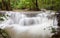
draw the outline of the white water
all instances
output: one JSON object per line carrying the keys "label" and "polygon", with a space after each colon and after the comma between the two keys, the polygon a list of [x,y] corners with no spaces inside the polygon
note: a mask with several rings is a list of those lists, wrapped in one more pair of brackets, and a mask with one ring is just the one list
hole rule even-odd
{"label": "white water", "polygon": [[8,19],[12,19],[14,23],[15,24],[19,24],[19,21],[27,16],[23,14],[18,12],[6,12],[8,13],[5,13],[9,15]]}
{"label": "white water", "polygon": [[[29,37],[29,38],[35,38],[35,37],[38,38],[39,37],[39,38],[49,38],[52,35],[51,30],[50,31],[48,30],[48,28],[50,29],[49,27],[52,26],[55,28],[57,27],[57,18],[56,18],[54,13],[40,13],[36,15],[36,17],[27,17],[27,15],[21,13],[17,13],[17,12],[7,12],[6,15],[8,14],[9,15],[9,17],[6,16],[7,18],[2,24],[0,24],[0,28],[4,29],[8,31],[8,34],[10,34],[11,35],[11,38],[20,38],[21,37],[25,38],[25,36],[28,38]],[[44,30],[45,27],[47,30]],[[28,34],[26,35],[26,33]],[[13,32],[11,33],[11,32]],[[28,29],[28,30],[27,30]],[[49,31],[49,32],[48,32]],[[13,35],[14,34],[14,35]],[[21,34],[22,34],[22,35]],[[41,36],[41,37],[40,37]]]}
{"label": "white water", "polygon": [[[14,12],[8,11],[10,12],[6,12],[6,14],[5,14],[7,19],[4,18],[5,20],[3,23],[7,21],[8,21],[10,25],[13,24],[18,24],[24,26],[33,25],[38,24],[42,24],[49,21],[53,20],[54,21],[53,24],[56,25],[57,25],[57,20],[55,16],[55,13],[51,13],[47,11],[46,13],[44,12],[37,14],[36,17],[26,17],[28,16],[24,14],[19,12]],[[8,15],[8,16],[7,17],[7,15]],[[8,23],[7,22],[7,24],[8,24]]]}

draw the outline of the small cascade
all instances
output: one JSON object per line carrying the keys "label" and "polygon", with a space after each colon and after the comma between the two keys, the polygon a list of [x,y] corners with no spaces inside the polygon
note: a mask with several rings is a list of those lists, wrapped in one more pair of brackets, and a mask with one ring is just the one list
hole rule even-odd
{"label": "small cascade", "polygon": [[[50,13],[45,13],[43,12],[38,14],[34,14],[34,16],[32,17],[30,17],[31,13],[29,16],[28,18],[28,16],[24,14],[19,12],[15,12],[9,11],[10,12],[6,12],[5,17],[6,15],[7,21],[10,21],[10,24],[15,24],[19,24],[23,26],[33,25],[38,24],[42,24],[49,21],[54,20],[55,20],[54,22],[55,24],[53,25],[57,24],[55,22],[56,20],[55,19],[55,15],[54,17],[55,13],[52,13],[48,12]],[[12,22],[13,23],[11,23],[11,22]]]}
{"label": "small cascade", "polygon": [[7,12],[6,14],[10,17],[7,19],[12,19],[14,22],[14,24],[18,24],[21,18],[22,19],[26,17],[27,16],[18,12]]}
{"label": "small cascade", "polygon": [[[43,38],[50,38],[51,35],[52,37],[52,38],[56,37],[55,36],[55,35],[52,36],[52,33],[50,32],[54,32],[53,34],[55,34],[55,33],[54,30],[57,30],[57,26],[58,28],[57,23],[60,27],[60,25],[57,21],[57,16],[56,18],[55,13],[51,13],[50,12],[48,13],[47,13],[43,12],[45,13],[40,13],[36,15],[32,15],[30,18],[30,15],[28,16],[22,13],[17,12],[13,12],[9,11],[10,12],[6,12],[6,14],[5,14],[7,19],[5,19],[5,20],[1,25],[0,23],[0,28],[4,29],[5,27],[5,31],[6,29],[11,36],[13,38],[20,38],[21,37],[26,38],[24,37],[22,36],[25,36],[26,34],[28,35],[25,37],[27,37],[31,38],[29,37],[34,38],[32,37],[37,38],[39,37],[37,36],[41,37],[40,36]],[[53,30],[52,28],[53,26]],[[13,35],[14,33],[14,37]],[[32,16],[33,16],[33,17],[32,18]],[[60,16],[59,15],[59,17],[60,17]],[[59,20],[60,20],[60,19],[59,18]],[[21,25],[22,25],[22,26],[21,27]],[[52,27],[51,28],[51,26],[52,26]],[[7,28],[8,28],[9,29],[7,29]],[[60,31],[59,32],[60,34]],[[10,34],[10,33],[11,33],[12,34]],[[59,36],[59,38],[60,38],[60,37]]]}
{"label": "small cascade", "polygon": [[24,18],[20,20],[19,24],[22,25],[26,26],[31,25],[40,24],[40,21],[43,20],[38,17],[26,17],[28,18]]}

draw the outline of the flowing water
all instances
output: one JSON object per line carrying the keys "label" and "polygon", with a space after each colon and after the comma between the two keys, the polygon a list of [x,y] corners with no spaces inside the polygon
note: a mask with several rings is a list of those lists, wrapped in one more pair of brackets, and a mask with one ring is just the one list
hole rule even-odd
{"label": "flowing water", "polygon": [[47,13],[44,12],[36,14],[34,15],[36,16],[29,17],[27,17],[31,15],[27,15],[22,13],[16,12],[12,12],[10,11],[5,13],[6,19],[3,17],[5,20],[4,22],[7,21],[11,24],[19,24],[25,26],[38,24],[42,24],[49,21],[53,20],[55,22],[52,24],[57,25],[57,20],[55,14],[56,13],[45,12]]}
{"label": "flowing water", "polygon": [[[28,15],[22,13],[16,12],[7,12],[6,14],[7,16],[8,14],[7,19],[10,20],[15,24],[19,24],[24,26],[29,25],[41,24],[47,22],[51,20],[56,21],[55,19],[57,18],[54,16],[56,14],[52,13],[43,13],[45,12],[41,13],[34,15],[36,16],[28,17]],[[55,24],[55,23],[54,22],[54,24]]]}
{"label": "flowing water", "polygon": [[[27,15],[23,13],[17,12],[9,12],[11,11],[7,12],[6,11],[5,16],[6,18],[3,17],[5,21],[3,21],[3,22],[0,26],[1,27],[3,25],[7,25],[18,24],[23,26],[27,26],[38,25],[39,23],[39,25],[43,24],[44,26],[44,23],[47,23],[49,27],[49,23],[51,23],[51,25],[56,26],[57,26],[57,22],[58,24],[57,19],[55,13],[46,12],[45,14],[45,12],[41,13],[39,13],[30,17],[30,15]],[[29,16],[29,17],[28,18],[28,16]],[[42,27],[42,26],[41,25],[41,27]]]}

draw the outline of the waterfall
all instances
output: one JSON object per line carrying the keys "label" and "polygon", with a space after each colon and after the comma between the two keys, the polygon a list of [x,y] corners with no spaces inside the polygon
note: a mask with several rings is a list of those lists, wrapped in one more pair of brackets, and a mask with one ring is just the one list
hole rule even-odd
{"label": "waterfall", "polygon": [[54,13],[38,13],[40,14],[36,14],[35,16],[29,17],[32,16],[28,14],[27,16],[30,16],[25,18],[24,18],[19,21],[19,24],[22,25],[26,26],[27,24],[27,26],[30,25],[41,24],[49,21],[54,20],[53,17],[54,17]]}
{"label": "waterfall", "polygon": [[20,19],[22,19],[26,17],[27,16],[23,14],[18,12],[9,12],[5,13],[8,14],[9,18],[7,19],[12,19],[14,23],[15,24],[19,24]]}
{"label": "waterfall", "polygon": [[[29,17],[25,14],[19,12],[15,12],[9,11],[10,12],[6,12],[6,14],[4,13],[7,19],[6,21],[10,21],[10,24],[18,24],[25,26],[38,24],[42,24],[49,21],[54,20],[54,25],[58,24],[57,23],[57,21],[55,20],[57,20],[55,16],[55,13],[49,13],[51,12],[47,13],[44,12],[40,13],[34,15],[36,16],[30,17]],[[29,16],[30,16],[30,15],[29,14]],[[11,22],[12,22],[13,23],[11,23]]]}
{"label": "waterfall", "polygon": [[29,17],[25,18],[21,19],[22,20],[18,23],[21,25],[28,26],[28,25],[32,25],[39,24],[39,20],[40,21],[42,20],[38,17]]}
{"label": "waterfall", "polygon": [[[49,13],[51,12],[47,13],[43,12],[44,13],[39,13],[35,15],[32,15],[30,18],[30,14],[28,18],[28,15],[18,12],[14,12],[8,11],[10,12],[6,12],[5,15],[7,19],[3,18],[6,20],[2,22],[4,23],[0,24],[0,28],[4,29],[4,30],[8,31],[8,35],[9,33],[11,37],[14,38],[18,38],[22,37],[25,38],[25,36],[28,38],[28,37],[31,38],[29,37],[34,38],[36,37],[37,38],[41,36],[41,38],[50,38],[50,36],[52,36],[51,30],[52,31],[54,30],[50,29],[53,27],[54,28],[56,29],[57,27],[57,22],[58,24],[57,19],[57,17],[56,19],[55,13]],[[32,16],[33,16],[33,17],[32,18]],[[14,34],[14,35],[13,36],[13,34]],[[27,35],[26,36],[26,34],[27,34]],[[52,27],[51,27],[51,26],[52,26]]]}

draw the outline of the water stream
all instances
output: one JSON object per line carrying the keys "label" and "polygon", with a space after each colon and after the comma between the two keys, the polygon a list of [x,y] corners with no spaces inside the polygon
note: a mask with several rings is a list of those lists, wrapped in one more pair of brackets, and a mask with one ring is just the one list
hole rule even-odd
{"label": "water stream", "polygon": [[[6,14],[5,14],[7,19],[6,20],[3,16],[3,20],[4,19],[7,21],[11,21],[8,23],[13,24],[19,24],[25,26],[31,25],[40,24],[50,21],[52,21],[53,19],[54,23],[52,23],[56,25],[57,23],[56,16],[55,18],[55,13],[47,13],[49,12],[45,13],[44,12],[42,13],[36,14],[35,16],[29,17],[27,17],[31,15],[27,15],[22,13],[17,12],[13,12],[9,11],[11,12],[6,12]],[[8,16],[7,17],[7,15],[8,15]]]}
{"label": "water stream", "polygon": [[[2,27],[5,28],[6,25],[13,25],[13,24],[18,24],[18,25],[27,26],[28,27],[29,26],[35,25],[36,26],[37,25],[37,27],[38,27],[38,25],[43,25],[39,27],[44,28],[42,26],[44,26],[44,23],[46,27],[47,25],[50,26],[51,25],[51,26],[57,26],[58,22],[57,22],[57,17],[55,16],[55,13],[46,12],[47,13],[43,12],[43,13],[38,13],[38,14],[36,14],[35,16],[32,16],[30,17],[30,15],[27,15],[23,13],[20,13],[20,12],[12,12],[10,11],[5,13],[5,17],[3,17],[3,18],[5,21],[2,22],[2,23],[0,24],[0,27]],[[36,32],[38,31],[38,28],[37,28],[37,31]],[[50,32],[46,33],[47,34]],[[25,29],[22,29],[25,30]],[[34,31],[31,31],[34,32]],[[5,18],[5,17],[7,17]],[[47,23],[45,24],[45,23]],[[46,25],[46,24],[48,24]],[[33,29],[34,30],[34,28]],[[28,17],[29,16],[29,17]],[[18,27],[18,26],[17,27]],[[33,27],[34,27],[34,26]],[[36,28],[36,27],[35,27]],[[18,29],[17,29],[18,30]],[[48,31],[48,30],[47,31]],[[43,33],[43,32],[42,32]],[[12,37],[13,37],[13,36]]]}

